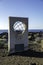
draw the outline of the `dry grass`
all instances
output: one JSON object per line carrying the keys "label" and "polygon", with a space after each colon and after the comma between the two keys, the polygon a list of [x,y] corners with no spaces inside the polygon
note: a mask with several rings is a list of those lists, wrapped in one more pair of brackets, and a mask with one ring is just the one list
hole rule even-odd
{"label": "dry grass", "polygon": [[29,57],[17,56],[13,55],[15,56],[12,56],[0,57],[0,65],[29,65],[31,63],[36,63],[40,65],[43,65],[43,58],[41,58]]}
{"label": "dry grass", "polygon": [[1,49],[0,52],[1,53],[0,56],[0,65],[28,65],[32,63],[35,63],[39,65],[43,65],[43,58],[30,57],[23,56],[15,55],[8,56],[7,54],[7,50],[3,51],[3,49]]}

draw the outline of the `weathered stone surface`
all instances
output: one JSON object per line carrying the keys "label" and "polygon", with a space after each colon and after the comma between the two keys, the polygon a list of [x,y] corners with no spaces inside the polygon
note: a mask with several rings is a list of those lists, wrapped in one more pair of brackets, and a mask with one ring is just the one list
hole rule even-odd
{"label": "weathered stone surface", "polygon": [[[28,48],[28,18],[18,17],[9,17],[9,28],[8,41],[8,52],[14,53],[15,52],[19,52],[20,50],[19,51],[21,45],[19,44],[23,44],[22,46],[22,48],[24,44],[24,50],[23,48],[21,51],[29,49]],[[19,21],[25,24],[26,26],[25,32],[21,35],[19,35],[17,31],[15,32],[13,28],[13,27],[15,23],[15,22]],[[19,47],[16,46],[17,44],[18,46]],[[18,50],[16,50],[17,48]]]}

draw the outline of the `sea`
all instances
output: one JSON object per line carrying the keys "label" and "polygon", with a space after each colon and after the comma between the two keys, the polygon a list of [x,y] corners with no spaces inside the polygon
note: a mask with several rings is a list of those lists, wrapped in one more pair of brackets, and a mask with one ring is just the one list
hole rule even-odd
{"label": "sea", "polygon": [[29,29],[28,32],[41,32],[39,31],[43,32],[43,29]]}
{"label": "sea", "polygon": [[[43,32],[43,29],[29,29],[28,32],[41,32],[39,31]],[[8,30],[0,30],[0,34],[4,32],[7,32],[8,34]]]}

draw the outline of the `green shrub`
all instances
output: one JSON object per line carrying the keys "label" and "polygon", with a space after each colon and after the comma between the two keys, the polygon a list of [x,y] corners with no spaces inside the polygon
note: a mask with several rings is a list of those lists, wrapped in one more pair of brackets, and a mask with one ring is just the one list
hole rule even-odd
{"label": "green shrub", "polygon": [[0,42],[0,48],[4,48],[4,43]]}

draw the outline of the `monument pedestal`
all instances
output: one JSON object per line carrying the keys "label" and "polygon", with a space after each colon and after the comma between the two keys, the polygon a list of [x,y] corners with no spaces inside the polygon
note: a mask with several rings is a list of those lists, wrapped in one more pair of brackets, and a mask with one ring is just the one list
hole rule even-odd
{"label": "monument pedestal", "polygon": [[8,52],[10,52],[11,53],[24,51],[28,49],[28,18],[18,17],[9,17],[9,27],[8,40]]}

